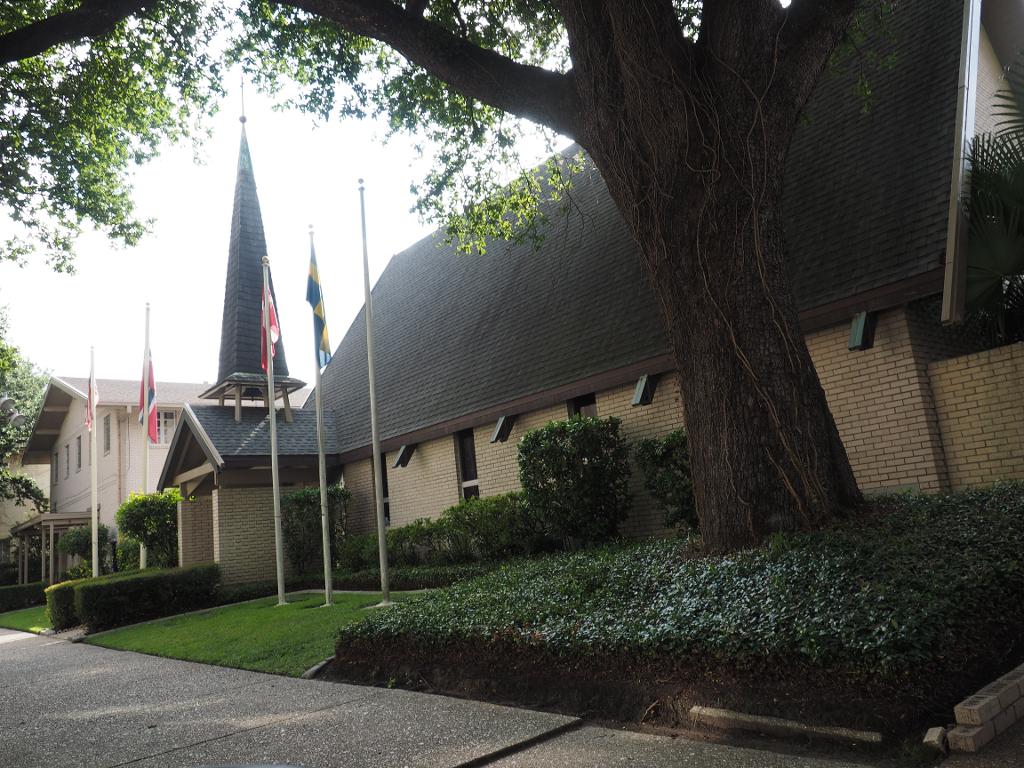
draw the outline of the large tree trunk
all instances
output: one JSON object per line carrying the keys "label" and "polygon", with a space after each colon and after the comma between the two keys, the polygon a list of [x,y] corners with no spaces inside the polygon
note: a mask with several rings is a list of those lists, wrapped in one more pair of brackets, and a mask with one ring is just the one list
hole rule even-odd
{"label": "large tree trunk", "polygon": [[[758,39],[756,17],[727,30],[715,43],[733,58],[687,47],[669,21],[607,3],[603,39],[591,8],[580,11],[587,23],[585,40],[569,26],[585,122],[582,139],[637,240],[661,309],[681,377],[696,500],[703,536],[708,548],[719,551],[755,544],[772,532],[818,528],[859,500],[859,491],[799,326],[783,241],[780,198],[785,158],[806,93],[818,72],[775,72],[773,41]],[[648,8],[671,13],[670,4],[640,3]]]}

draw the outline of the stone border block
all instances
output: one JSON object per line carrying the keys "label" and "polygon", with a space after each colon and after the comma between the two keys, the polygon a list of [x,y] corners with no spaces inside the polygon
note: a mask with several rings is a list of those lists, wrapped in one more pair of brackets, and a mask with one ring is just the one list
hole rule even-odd
{"label": "stone border block", "polygon": [[992,722],[988,722],[983,725],[977,726],[958,726],[948,733],[949,749],[956,752],[976,752],[992,740],[996,734]]}
{"label": "stone border block", "polygon": [[958,725],[979,726],[988,722],[998,714],[1002,708],[997,694],[992,696],[991,686],[987,686],[980,691],[964,700],[953,709]]}

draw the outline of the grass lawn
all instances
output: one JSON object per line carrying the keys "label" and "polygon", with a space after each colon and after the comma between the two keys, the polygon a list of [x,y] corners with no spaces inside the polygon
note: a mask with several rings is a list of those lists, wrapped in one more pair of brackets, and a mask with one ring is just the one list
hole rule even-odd
{"label": "grass lawn", "polygon": [[[186,616],[171,617],[151,623],[115,630],[87,640],[94,645],[198,662],[292,676],[298,676],[317,663],[332,655],[339,628],[365,617],[368,612],[363,609],[378,602],[380,597],[370,594],[336,594],[334,607],[323,608],[323,597],[315,594],[290,595],[288,606],[277,607],[276,597],[216,608]],[[401,600],[406,595],[392,592],[392,599]]]}
{"label": "grass lawn", "polygon": [[38,606],[0,614],[0,628],[12,629],[36,633],[52,627],[47,616],[45,606]]}

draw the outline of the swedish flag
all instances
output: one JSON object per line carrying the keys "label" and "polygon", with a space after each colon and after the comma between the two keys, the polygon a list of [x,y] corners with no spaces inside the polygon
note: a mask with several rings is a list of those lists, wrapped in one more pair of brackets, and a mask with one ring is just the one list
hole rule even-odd
{"label": "swedish flag", "polygon": [[313,309],[315,342],[319,367],[323,368],[329,363],[332,357],[328,334],[325,312],[313,242],[312,230],[310,236],[310,260],[307,287],[307,300]]}

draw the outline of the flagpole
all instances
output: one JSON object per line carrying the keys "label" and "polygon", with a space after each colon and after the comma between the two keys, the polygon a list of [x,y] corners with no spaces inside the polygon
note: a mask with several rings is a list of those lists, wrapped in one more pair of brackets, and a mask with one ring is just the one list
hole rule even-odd
{"label": "flagpole", "polygon": [[382,597],[381,606],[390,606],[388,557],[384,513],[381,451],[377,412],[374,352],[373,319],[368,261],[364,190],[363,179],[359,179],[359,186],[364,274],[364,309],[367,343],[367,353],[372,442],[378,547]]}
{"label": "flagpole", "polygon": [[[143,455],[143,494],[148,494],[149,490],[150,455],[149,420],[148,410],[149,406],[148,388],[149,384],[150,338],[150,305],[147,301],[145,308],[145,342],[142,387],[146,395],[144,399],[143,412],[139,414],[143,421],[144,428],[143,441],[144,446]],[[139,569],[147,569],[147,550],[144,543],[140,542],[139,555]]]}
{"label": "flagpole", "polygon": [[89,402],[87,406],[91,414],[89,432],[90,430],[90,450],[91,518],[92,528],[91,535],[92,567],[93,577],[100,577],[99,540],[98,529],[99,525],[98,502],[98,468],[96,416],[96,391],[94,357],[94,348],[90,347],[90,380],[88,392]]}
{"label": "flagpole", "polygon": [[269,258],[265,255],[262,259],[263,271],[263,326],[264,330],[268,394],[269,420],[271,448],[271,461],[275,539],[275,549],[278,602],[278,606],[286,604],[283,557],[282,534],[276,422],[276,410],[274,376],[274,343],[270,320]]}
{"label": "flagpole", "polygon": [[[325,458],[325,443],[321,391],[321,357],[320,348],[322,341],[318,337],[315,352],[316,357],[315,380],[315,401],[318,447],[318,464],[322,526],[322,545],[325,591],[325,606],[333,605],[333,587],[331,565],[330,523],[327,490]],[[313,254],[313,228],[310,224],[309,233],[311,250]],[[321,306],[323,300],[321,293]]]}

